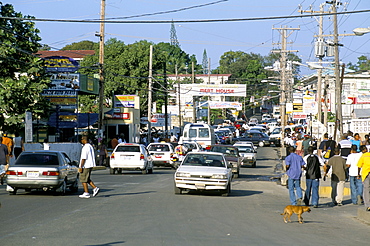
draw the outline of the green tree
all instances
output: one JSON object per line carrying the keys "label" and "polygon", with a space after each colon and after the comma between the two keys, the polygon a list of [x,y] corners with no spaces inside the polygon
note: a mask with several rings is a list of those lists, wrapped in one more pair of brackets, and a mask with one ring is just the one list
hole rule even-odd
{"label": "green tree", "polygon": [[63,50],[94,50],[98,48],[99,46],[99,44],[91,41],[85,40],[83,41],[77,42],[67,45],[66,46],[61,49]]}
{"label": "green tree", "polygon": [[[30,21],[23,21],[15,19],[0,19],[0,57],[1,61],[0,72],[0,124],[3,131],[16,132],[22,129],[26,111],[31,111],[34,117],[46,117],[49,111],[49,103],[40,93],[47,87],[49,80],[45,74],[42,60],[34,55],[42,45],[38,42],[42,39],[38,36],[39,30],[35,28],[34,22]],[[20,13],[15,12],[12,5],[0,3],[0,17],[35,18],[31,16],[24,16]]]}

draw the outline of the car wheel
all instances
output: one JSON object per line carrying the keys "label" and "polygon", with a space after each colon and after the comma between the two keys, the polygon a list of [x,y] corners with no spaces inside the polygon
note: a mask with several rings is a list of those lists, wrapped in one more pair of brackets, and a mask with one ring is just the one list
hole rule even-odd
{"label": "car wheel", "polygon": [[252,166],[252,168],[256,168],[256,162],[254,162]]}
{"label": "car wheel", "polygon": [[176,186],[175,184],[174,189],[174,193],[177,194],[182,194],[182,189],[177,187]]}
{"label": "car wheel", "polygon": [[78,176],[75,181],[70,187],[71,188],[69,188],[72,193],[74,193],[78,192],[78,188],[79,178]]}
{"label": "car wheel", "polygon": [[117,171],[118,174],[122,174],[122,168],[118,168]]}
{"label": "car wheel", "polygon": [[231,184],[229,181],[229,183],[226,190],[224,192],[223,190],[222,196],[225,197],[226,197],[230,194],[231,190]]}
{"label": "car wheel", "polygon": [[264,147],[264,143],[262,141],[258,143],[259,148],[260,147]]}
{"label": "car wheel", "polygon": [[65,179],[60,187],[55,189],[54,191],[54,195],[59,195],[64,196],[66,193],[66,182]]}
{"label": "car wheel", "polygon": [[116,169],[111,167],[110,170],[110,174],[113,175],[115,174],[116,170]]}

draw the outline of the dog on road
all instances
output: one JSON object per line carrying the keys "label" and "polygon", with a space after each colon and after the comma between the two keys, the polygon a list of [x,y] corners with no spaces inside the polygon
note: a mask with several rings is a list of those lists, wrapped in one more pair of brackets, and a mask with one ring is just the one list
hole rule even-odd
{"label": "dog on road", "polygon": [[[291,221],[290,217],[291,217],[293,213],[297,214],[298,218],[298,222],[302,224],[303,222],[302,214],[305,212],[308,212],[308,214],[311,210],[309,206],[301,206],[293,205],[289,205],[284,208],[284,212],[280,215],[284,215],[284,221],[286,224],[289,220],[290,223]],[[287,220],[288,218],[288,221]]]}

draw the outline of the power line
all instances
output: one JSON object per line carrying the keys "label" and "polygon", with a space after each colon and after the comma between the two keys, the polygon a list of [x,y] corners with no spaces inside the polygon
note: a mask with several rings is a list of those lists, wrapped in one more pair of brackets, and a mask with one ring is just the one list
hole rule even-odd
{"label": "power line", "polygon": [[[57,19],[30,18],[10,17],[5,17],[1,16],[0,19],[13,20],[21,20],[30,21],[37,22],[35,21],[46,22],[57,22],[80,23],[96,23],[119,24],[158,24],[173,23],[171,22],[178,23],[202,23],[223,22],[227,22],[250,21],[254,21],[271,20],[282,19],[301,18],[305,18],[317,16],[331,16],[335,13],[314,13],[316,14],[306,15],[305,16],[299,15],[282,16],[260,17],[242,18],[220,19],[191,20],[151,20],[133,21],[126,20],[122,21],[114,20],[79,20]],[[338,15],[353,14],[366,13],[370,12],[370,8],[365,10],[356,10],[354,11],[338,12],[334,14]]]}

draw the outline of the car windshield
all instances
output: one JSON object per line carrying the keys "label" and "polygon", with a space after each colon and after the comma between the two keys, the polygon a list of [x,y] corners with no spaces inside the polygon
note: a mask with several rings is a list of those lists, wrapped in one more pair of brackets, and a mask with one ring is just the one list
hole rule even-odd
{"label": "car windshield", "polygon": [[182,165],[189,166],[202,166],[221,167],[225,167],[225,164],[223,159],[221,155],[198,154],[192,154],[190,155],[188,154],[182,164]]}
{"label": "car windshield", "polygon": [[161,144],[157,144],[159,145],[150,145],[148,148],[149,151],[159,151],[157,152],[165,151],[169,151],[169,146],[167,145]]}
{"label": "car windshield", "polygon": [[211,151],[225,154],[226,156],[230,156],[237,157],[237,153],[235,149],[235,147],[218,146],[213,146],[211,149]]}
{"label": "car windshield", "polygon": [[59,165],[58,158],[56,153],[31,153],[27,154],[25,153],[21,155],[20,155],[14,164],[15,165]]}
{"label": "car windshield", "polygon": [[255,152],[251,149],[253,148],[247,147],[240,147],[242,146],[238,147],[239,152],[242,153],[252,153]]}
{"label": "car windshield", "polygon": [[140,152],[140,148],[139,146],[125,145],[121,145],[123,146],[118,146],[115,151],[116,152]]}

